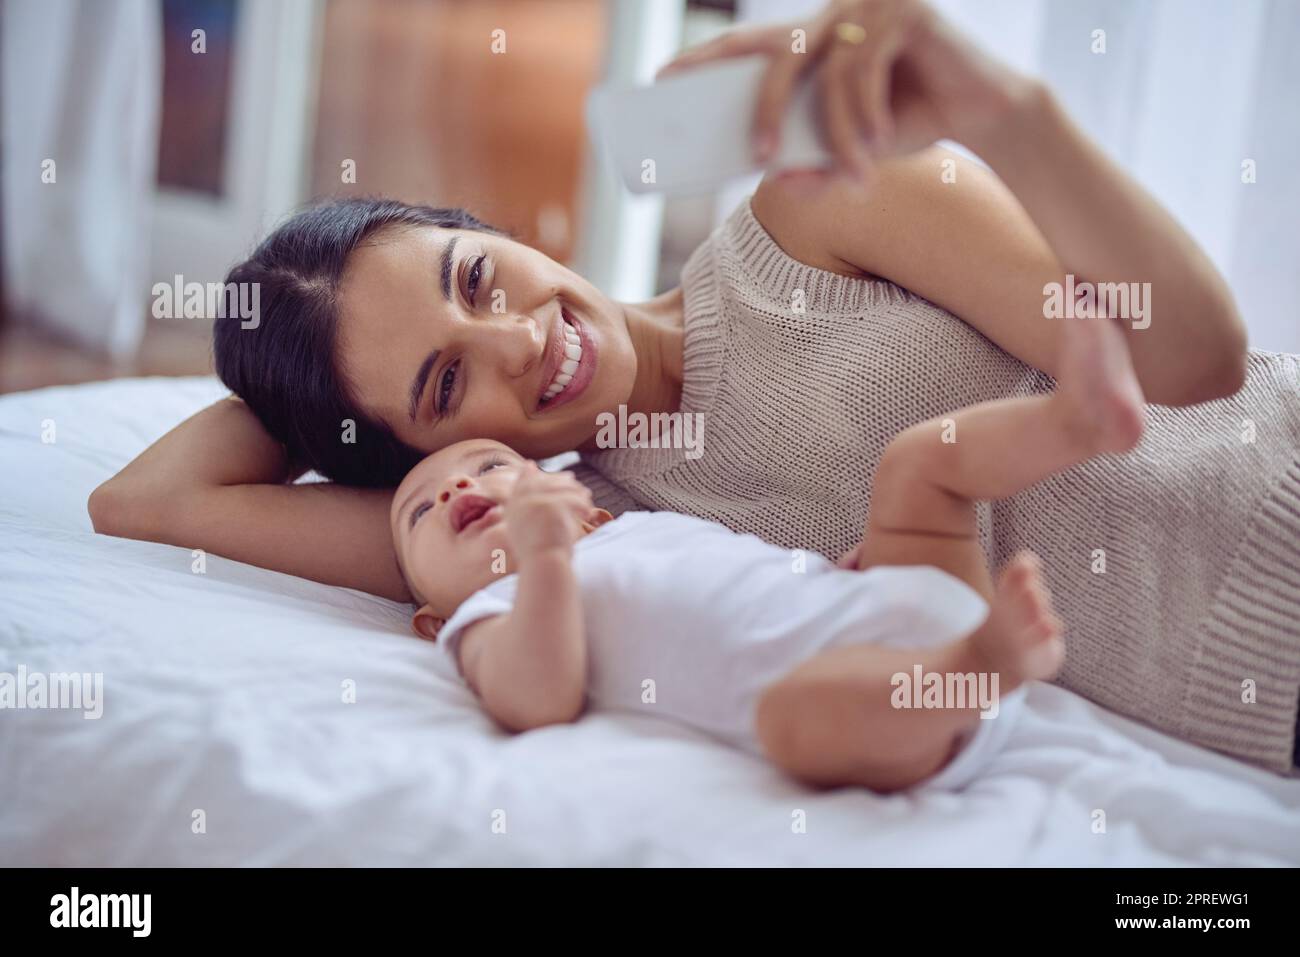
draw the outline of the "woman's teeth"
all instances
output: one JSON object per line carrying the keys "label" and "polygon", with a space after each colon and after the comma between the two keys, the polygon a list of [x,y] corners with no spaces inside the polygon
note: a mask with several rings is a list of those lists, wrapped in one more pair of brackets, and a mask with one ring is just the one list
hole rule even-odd
{"label": "woman's teeth", "polygon": [[580,339],[577,333],[566,321],[562,323],[565,339],[565,358],[561,364],[554,378],[543,395],[543,400],[548,401],[559,395],[570,382],[579,365],[582,354],[582,348]]}

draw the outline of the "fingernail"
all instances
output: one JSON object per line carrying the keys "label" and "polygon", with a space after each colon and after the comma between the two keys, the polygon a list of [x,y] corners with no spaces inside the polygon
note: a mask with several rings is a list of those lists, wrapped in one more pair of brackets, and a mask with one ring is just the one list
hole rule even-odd
{"label": "fingernail", "polygon": [[770,159],[775,147],[775,137],[769,132],[765,131],[757,135],[755,142],[755,153],[757,160],[761,163],[765,163]]}

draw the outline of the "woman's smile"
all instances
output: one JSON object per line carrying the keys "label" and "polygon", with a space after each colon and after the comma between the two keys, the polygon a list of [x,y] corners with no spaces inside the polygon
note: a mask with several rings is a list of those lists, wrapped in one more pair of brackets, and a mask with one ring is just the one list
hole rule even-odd
{"label": "woman's smile", "polygon": [[354,251],[340,293],[338,367],[346,372],[352,400],[375,422],[384,423],[408,449],[433,451],[466,438],[490,436],[532,457],[549,457],[580,447],[593,437],[595,413],[630,401],[640,372],[654,368],[639,366],[630,323],[642,325],[647,310],[615,303],[582,277],[535,250],[505,237],[460,232],[454,255],[486,255],[492,264],[476,302],[457,294],[450,283],[445,297],[437,279],[449,242],[438,229],[393,230]]}
{"label": "woman's smile", "polygon": [[583,393],[595,374],[597,362],[597,350],[589,330],[565,307],[561,307],[560,316],[549,332],[547,356],[542,375],[543,389],[537,408],[538,412],[545,412],[575,400]]}

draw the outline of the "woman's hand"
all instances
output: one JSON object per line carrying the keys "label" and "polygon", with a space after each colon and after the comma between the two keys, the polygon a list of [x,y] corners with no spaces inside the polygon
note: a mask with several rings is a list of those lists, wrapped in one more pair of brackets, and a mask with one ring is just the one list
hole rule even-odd
{"label": "woman's hand", "polygon": [[[768,56],[753,132],[772,149],[796,81],[806,70],[815,71],[819,106],[837,168],[851,171],[854,181],[827,189],[829,176],[770,176],[755,194],[755,210],[766,205],[767,228],[783,221],[784,232],[804,235],[792,244],[910,289],[962,318],[1017,358],[1050,373],[1059,351],[1059,326],[1031,320],[1042,315],[1045,285],[1081,276],[1091,283],[1149,282],[1145,316],[1130,316],[1127,339],[1143,391],[1153,404],[1186,405],[1231,395],[1246,381],[1247,337],[1230,290],[1193,238],[1074,124],[1047,87],[981,53],[919,0],[837,0],[807,23],[739,30],[678,56],[663,73],[742,54]],[[931,158],[913,153],[940,137],[959,141],[980,156],[989,170],[970,164],[957,185],[941,182]],[[883,166],[869,190],[859,177],[875,160],[910,153]],[[791,29],[807,29],[807,53],[793,52]]]}
{"label": "woman's hand", "polygon": [[[659,72],[661,76],[712,61],[758,53],[771,58],[762,80],[752,130],[756,159],[764,163],[776,153],[783,118],[798,80],[812,70],[823,134],[839,170],[855,177],[869,177],[874,162],[889,156],[913,152],[944,138],[970,143],[986,137],[1035,84],[979,51],[920,0],[833,0],[811,21],[736,30],[682,53]],[[797,30],[807,31],[800,46]]]}

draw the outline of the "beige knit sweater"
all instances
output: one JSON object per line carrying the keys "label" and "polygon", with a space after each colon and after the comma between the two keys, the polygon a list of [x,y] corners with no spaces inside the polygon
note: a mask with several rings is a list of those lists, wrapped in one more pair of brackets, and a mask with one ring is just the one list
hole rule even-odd
{"label": "beige knit sweater", "polygon": [[[1189,408],[1150,407],[1146,437],[1132,453],[1096,459],[1001,503],[979,507],[984,548],[996,567],[1022,546],[1037,551],[1067,630],[1068,655],[1058,683],[1122,714],[1178,736],[1285,773],[1292,767],[1300,680],[1300,357],[1254,352],[1246,386],[1234,397]],[[686,326],[682,411],[704,414],[703,456],[672,449],[613,449],[585,455],[577,470],[600,504],[616,513],[629,508],[669,509],[710,519],[790,548],[813,549],[834,559],[857,543],[865,527],[872,474],[888,441],[907,426],[983,400],[1050,390],[1052,379],[1018,361],[950,313],[890,283],[842,277],[788,257],[758,222],[747,199],[693,254],[682,272]]]}

